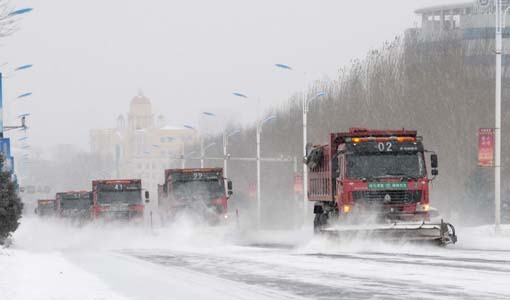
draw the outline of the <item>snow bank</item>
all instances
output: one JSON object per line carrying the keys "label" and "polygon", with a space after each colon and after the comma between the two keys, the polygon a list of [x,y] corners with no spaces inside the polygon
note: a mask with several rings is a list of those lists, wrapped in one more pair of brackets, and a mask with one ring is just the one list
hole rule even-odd
{"label": "snow bank", "polygon": [[459,228],[457,230],[457,234],[459,237],[459,241],[456,246],[460,248],[486,250],[510,250],[510,225],[501,225],[501,231],[497,234],[496,234],[494,225],[488,225],[475,227]]}
{"label": "snow bank", "polygon": [[0,299],[17,300],[66,300],[70,299],[77,300],[108,300],[127,299],[116,294],[95,277],[70,263],[57,252],[35,253],[22,250],[12,250],[0,249]]}

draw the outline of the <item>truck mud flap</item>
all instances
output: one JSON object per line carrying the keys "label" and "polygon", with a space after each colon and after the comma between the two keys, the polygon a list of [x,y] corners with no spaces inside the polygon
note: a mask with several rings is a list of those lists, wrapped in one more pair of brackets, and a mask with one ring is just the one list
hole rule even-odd
{"label": "truck mud flap", "polygon": [[421,242],[428,242],[440,245],[456,244],[457,238],[454,226],[452,224],[441,221],[441,223],[399,223],[358,226],[339,226],[322,229],[321,233],[331,237],[343,239],[370,239],[390,241]]}

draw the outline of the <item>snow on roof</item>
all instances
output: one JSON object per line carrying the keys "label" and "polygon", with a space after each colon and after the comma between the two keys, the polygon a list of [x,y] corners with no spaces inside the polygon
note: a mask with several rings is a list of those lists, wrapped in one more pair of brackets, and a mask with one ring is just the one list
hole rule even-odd
{"label": "snow on roof", "polygon": [[177,126],[167,125],[159,129],[166,130],[182,130],[186,129],[186,128],[182,126]]}
{"label": "snow on roof", "polygon": [[460,9],[471,8],[475,5],[474,2],[462,2],[464,3],[450,4],[438,5],[426,7],[415,10],[416,15],[417,14],[421,14],[433,12],[451,10]]}

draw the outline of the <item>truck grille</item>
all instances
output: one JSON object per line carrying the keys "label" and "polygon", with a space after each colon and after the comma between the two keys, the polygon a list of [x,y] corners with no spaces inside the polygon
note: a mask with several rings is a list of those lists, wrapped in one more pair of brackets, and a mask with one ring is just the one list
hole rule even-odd
{"label": "truck grille", "polygon": [[418,190],[397,190],[399,191],[391,190],[379,190],[375,191],[356,191],[352,193],[353,199],[355,201],[360,201],[364,202],[368,204],[410,204],[420,202],[422,194],[422,191]]}

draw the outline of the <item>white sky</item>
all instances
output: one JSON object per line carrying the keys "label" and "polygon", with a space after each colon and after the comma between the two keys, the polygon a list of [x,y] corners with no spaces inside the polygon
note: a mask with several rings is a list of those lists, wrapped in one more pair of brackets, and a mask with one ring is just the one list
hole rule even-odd
{"label": "white sky", "polygon": [[[293,93],[304,90],[306,84],[316,79],[335,78],[338,70],[352,59],[363,57],[368,50],[379,47],[382,43],[418,23],[414,10],[424,6],[456,2],[456,0],[350,0],[145,0],[22,0],[10,2],[17,8],[33,7],[34,11],[20,21],[20,29],[15,35],[1,41],[0,63],[9,62],[4,72],[19,65],[32,63],[35,67],[4,82],[4,103],[7,121],[14,122],[14,115],[30,112],[30,145],[47,149],[56,144],[71,143],[88,150],[90,128],[113,127],[118,114],[127,112],[130,100],[140,89],[152,100],[154,113],[165,115],[170,125],[197,124],[200,111],[210,111],[229,119],[234,117],[242,121],[252,121],[255,117],[254,99],[260,97],[263,109],[281,103]],[[287,73],[274,67],[275,62],[292,65],[298,71]],[[241,91],[255,98],[244,101],[231,95],[232,91]],[[15,96],[30,90],[34,96],[23,100],[14,100]]]}

